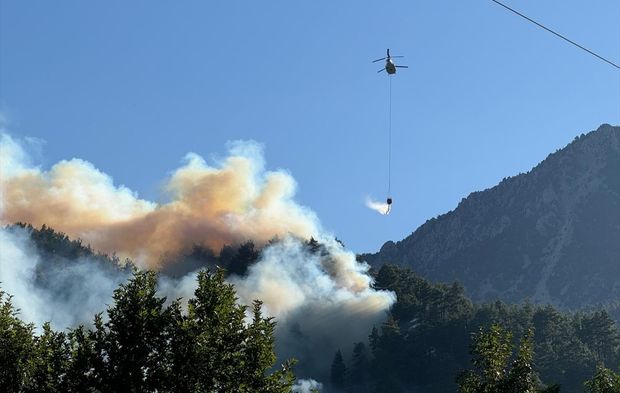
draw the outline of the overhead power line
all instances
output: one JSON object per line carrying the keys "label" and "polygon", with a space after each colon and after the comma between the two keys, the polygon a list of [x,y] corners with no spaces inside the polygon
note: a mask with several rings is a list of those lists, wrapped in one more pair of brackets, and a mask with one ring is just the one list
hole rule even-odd
{"label": "overhead power line", "polygon": [[490,0],[495,3],[523,18],[536,25],[560,38],[581,49],[616,68],[620,69],[619,65],[603,57],[583,46],[556,32],[536,21],[523,14],[508,6],[496,0]]}

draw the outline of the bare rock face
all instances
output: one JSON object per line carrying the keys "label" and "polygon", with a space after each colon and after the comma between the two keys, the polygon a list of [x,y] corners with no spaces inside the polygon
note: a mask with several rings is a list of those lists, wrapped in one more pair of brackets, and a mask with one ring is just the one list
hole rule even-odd
{"label": "bare rock face", "polygon": [[409,266],[422,275],[432,280],[447,281],[457,280],[463,283],[474,300],[491,300],[499,298],[511,302],[518,302],[528,299],[540,303],[551,303],[561,307],[572,308],[614,302],[620,300],[620,127],[604,124],[595,131],[577,137],[564,148],[553,153],[529,172],[505,179],[495,187],[470,194],[452,211],[428,221],[400,242],[387,242],[378,253],[363,255],[362,259],[375,266],[390,262]]}

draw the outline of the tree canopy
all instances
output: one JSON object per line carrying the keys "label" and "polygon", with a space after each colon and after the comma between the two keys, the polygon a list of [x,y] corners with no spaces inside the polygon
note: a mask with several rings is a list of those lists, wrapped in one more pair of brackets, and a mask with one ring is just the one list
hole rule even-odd
{"label": "tree canopy", "polygon": [[290,392],[295,379],[291,360],[275,370],[274,335],[275,320],[262,316],[260,301],[255,302],[251,310],[237,303],[233,286],[225,282],[223,270],[214,272],[202,271],[198,274],[198,286],[185,311],[179,301],[167,302],[166,298],[157,295],[158,275],[148,271],[135,271],[132,278],[114,291],[114,301],[107,311],[107,319],[101,313],[95,316],[92,328],[80,326],[67,332],[56,332],[46,323],[36,335],[34,326],[21,321],[8,296],[0,291],[0,392],[125,392],[129,393],[166,392],[214,392],[269,393]]}

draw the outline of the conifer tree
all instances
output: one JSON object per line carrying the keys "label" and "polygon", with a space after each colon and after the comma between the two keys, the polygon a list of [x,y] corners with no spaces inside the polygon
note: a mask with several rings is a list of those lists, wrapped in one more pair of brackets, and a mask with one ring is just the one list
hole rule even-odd
{"label": "conifer tree", "polygon": [[615,359],[615,354],[620,344],[620,337],[612,319],[607,312],[603,310],[599,310],[589,315],[585,315],[581,322],[581,329],[579,329],[579,335],[583,342],[594,352],[597,362],[604,364],[611,364]]}
{"label": "conifer tree", "polygon": [[341,352],[339,348],[335,353],[331,368],[331,383],[334,388],[339,389],[343,389],[345,388],[347,369]]}
{"label": "conifer tree", "polygon": [[363,342],[359,342],[354,345],[351,367],[348,377],[347,390],[352,393],[362,393],[366,392],[366,388],[370,371],[370,362],[368,358],[367,348]]}

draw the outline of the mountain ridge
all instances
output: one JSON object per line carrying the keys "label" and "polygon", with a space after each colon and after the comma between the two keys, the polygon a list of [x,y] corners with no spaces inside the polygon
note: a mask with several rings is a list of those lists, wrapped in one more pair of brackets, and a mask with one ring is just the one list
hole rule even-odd
{"label": "mountain ridge", "polygon": [[496,186],[469,194],[454,210],[429,220],[404,239],[397,242],[387,241],[376,254],[363,254],[361,258],[374,266],[392,263],[411,267],[424,277],[437,281],[461,281],[475,301],[500,299],[517,303],[526,299],[571,308],[603,303],[620,298],[620,276],[620,127],[603,124],[596,130],[578,136],[566,146],[553,152],[528,172],[505,178]]}

